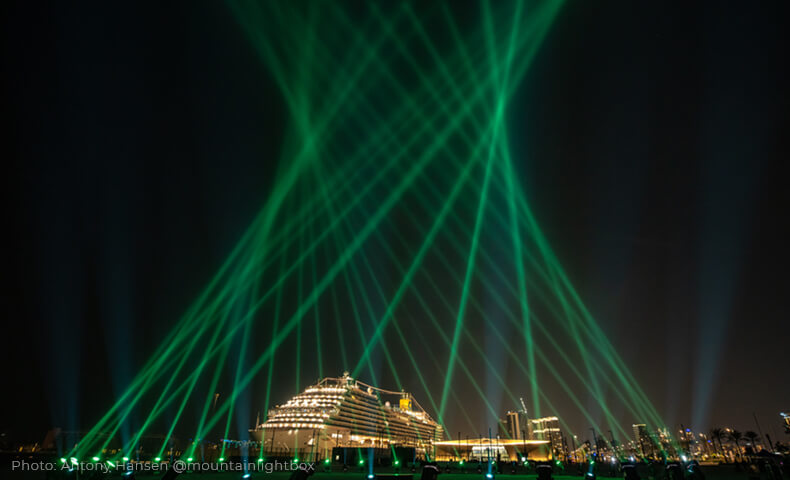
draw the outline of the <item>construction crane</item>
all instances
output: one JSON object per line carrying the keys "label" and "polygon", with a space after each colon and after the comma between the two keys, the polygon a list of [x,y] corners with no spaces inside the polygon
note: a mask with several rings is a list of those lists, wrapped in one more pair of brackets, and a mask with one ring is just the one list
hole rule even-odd
{"label": "construction crane", "polygon": [[523,397],[520,397],[519,400],[521,404],[524,418],[523,423],[524,421],[523,430],[523,438],[525,441],[528,437],[531,437],[531,433],[532,431],[529,425],[528,413]]}

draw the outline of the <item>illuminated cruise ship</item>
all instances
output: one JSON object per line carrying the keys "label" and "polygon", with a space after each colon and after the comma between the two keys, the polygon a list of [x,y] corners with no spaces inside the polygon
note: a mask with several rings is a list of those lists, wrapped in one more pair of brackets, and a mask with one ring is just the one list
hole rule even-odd
{"label": "illuminated cruise ship", "polygon": [[418,454],[428,451],[442,436],[442,428],[419,405],[409,393],[389,391],[371,386],[354,379],[347,372],[340,378],[325,378],[283,404],[269,410],[266,421],[251,431],[256,441],[263,442],[263,449],[267,454],[284,455],[304,455],[307,451],[312,456],[328,458],[333,447],[372,448],[408,447],[415,448]]}

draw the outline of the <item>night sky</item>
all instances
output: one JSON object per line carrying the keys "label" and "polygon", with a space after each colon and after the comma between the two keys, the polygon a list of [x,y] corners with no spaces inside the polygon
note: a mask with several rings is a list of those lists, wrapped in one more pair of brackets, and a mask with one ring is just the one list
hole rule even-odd
{"label": "night sky", "polygon": [[[724,425],[754,431],[753,411],[774,440],[781,439],[779,412],[789,407],[787,292],[787,179],[782,165],[788,160],[788,61],[787,4],[782,2],[571,2],[565,4],[509,108],[509,134],[522,185],[543,229],[579,292],[669,426],[690,424],[699,430]],[[72,390],[78,425],[88,429],[206,284],[268,197],[287,122],[287,110],[272,78],[227,7],[221,2],[145,4],[3,3],[3,110],[7,117],[4,149],[3,378],[1,429],[19,440],[40,440],[62,410],[52,404],[61,392]],[[75,378],[52,378],[52,364],[73,368]],[[274,392],[279,403],[294,393],[289,383]],[[127,358],[109,368],[107,358]],[[568,419],[582,430],[587,427],[577,418]]]}

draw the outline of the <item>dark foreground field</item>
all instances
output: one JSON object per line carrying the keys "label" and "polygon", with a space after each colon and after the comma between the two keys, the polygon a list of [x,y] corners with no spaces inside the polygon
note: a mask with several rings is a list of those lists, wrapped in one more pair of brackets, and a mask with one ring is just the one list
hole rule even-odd
{"label": "dark foreground field", "polygon": [[[88,480],[109,479],[124,480],[122,476],[118,473],[101,476],[94,474],[83,474],[78,477],[74,476],[48,475],[42,472],[12,471],[9,465],[4,465],[0,473],[0,479],[19,480],[54,480],[59,479]],[[705,466],[703,472],[706,480],[790,480],[786,475],[783,479],[775,479],[767,473],[760,473],[750,474],[745,469],[738,470],[733,465]],[[178,480],[240,480],[243,475],[238,472],[197,472],[179,474]],[[319,472],[310,477],[310,480],[366,480],[367,472]],[[486,480],[484,475],[474,472],[466,473],[442,473],[438,480]],[[288,480],[291,474],[287,472],[279,472],[267,473],[263,471],[251,473],[251,479],[274,480]],[[501,480],[536,480],[536,474],[519,474],[501,473],[495,476]],[[135,480],[153,480],[162,478],[163,474],[141,473],[135,473]],[[584,477],[576,475],[567,475],[554,473],[553,480],[580,480]],[[404,480],[409,480],[409,474],[415,480],[420,480],[419,473],[404,472]],[[623,478],[620,476],[598,475],[599,480],[613,478]],[[642,480],[661,480],[651,477],[643,477]],[[388,475],[384,471],[381,475]]]}

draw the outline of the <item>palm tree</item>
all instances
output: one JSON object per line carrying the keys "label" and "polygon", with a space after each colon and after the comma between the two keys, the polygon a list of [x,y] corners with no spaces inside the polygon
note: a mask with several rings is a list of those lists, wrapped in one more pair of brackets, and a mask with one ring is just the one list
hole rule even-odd
{"label": "palm tree", "polygon": [[742,461],[742,456],[740,450],[740,446],[739,441],[743,438],[743,434],[739,431],[735,430],[733,430],[729,433],[729,437],[735,444],[738,455],[741,459]]}
{"label": "palm tree", "polygon": [[756,443],[759,438],[759,436],[756,432],[752,431],[748,431],[744,433],[744,437],[748,440],[754,453],[758,452],[757,451],[756,447]]}
{"label": "palm tree", "polygon": [[[711,437],[714,441],[714,446],[720,454],[726,461],[726,457],[724,456],[724,452],[722,443],[722,439],[726,438],[726,433],[724,429],[720,428],[714,428],[711,432]],[[719,446],[716,448],[716,441],[718,441]]]}

